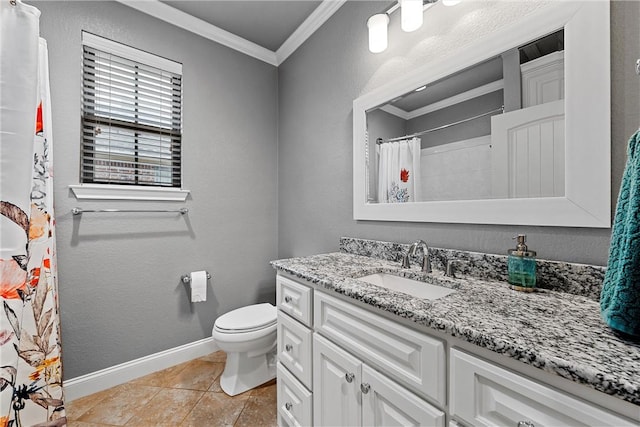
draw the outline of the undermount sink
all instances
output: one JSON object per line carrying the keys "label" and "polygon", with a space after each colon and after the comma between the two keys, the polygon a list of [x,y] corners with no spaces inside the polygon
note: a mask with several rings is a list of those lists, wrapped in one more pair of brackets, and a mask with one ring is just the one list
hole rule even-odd
{"label": "undermount sink", "polygon": [[448,295],[455,292],[455,290],[440,286],[429,284],[424,282],[406,278],[386,273],[377,273],[361,277],[357,279],[388,289],[405,293],[417,297],[425,299],[434,300]]}

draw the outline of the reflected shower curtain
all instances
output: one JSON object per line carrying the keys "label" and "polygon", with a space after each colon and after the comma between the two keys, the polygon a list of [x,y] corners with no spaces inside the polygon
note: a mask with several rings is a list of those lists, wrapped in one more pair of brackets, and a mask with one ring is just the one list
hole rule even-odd
{"label": "reflected shower curtain", "polygon": [[0,297],[2,305],[0,315],[0,427],[37,426],[66,426],[63,399],[57,289],[57,272],[53,205],[51,112],[46,41],[38,38],[40,13],[36,8],[18,2],[0,0]]}
{"label": "reflected shower curtain", "polygon": [[378,190],[378,202],[383,203],[398,203],[419,201],[420,191],[420,178],[421,140],[415,136],[414,138],[391,142],[382,143],[379,147]]}

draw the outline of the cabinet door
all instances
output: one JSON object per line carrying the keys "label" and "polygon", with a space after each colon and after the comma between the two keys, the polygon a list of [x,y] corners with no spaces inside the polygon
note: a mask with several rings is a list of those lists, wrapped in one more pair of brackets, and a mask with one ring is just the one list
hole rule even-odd
{"label": "cabinet door", "polygon": [[313,395],[313,418],[315,426],[361,426],[361,395],[359,388],[361,381],[361,362],[343,350],[317,334],[313,335],[313,382],[314,386]]}
{"label": "cabinet door", "polygon": [[314,323],[316,330],[342,347],[347,349],[370,366],[385,372],[391,378],[429,399],[433,399],[439,405],[445,405],[446,389],[446,361],[443,341],[419,332],[372,312],[317,291],[314,296]]}
{"label": "cabinet door", "polygon": [[605,410],[572,397],[567,394],[543,385],[466,353],[453,349],[451,353],[450,392],[450,402],[449,411],[451,416],[456,416],[465,422],[478,427],[505,426],[616,426],[620,427],[637,425]]}
{"label": "cabinet door", "polygon": [[363,394],[362,401],[363,413],[362,417],[363,425],[368,426],[433,426],[444,427],[445,417],[444,413],[406,389],[364,364],[362,370],[362,386],[361,390]]}

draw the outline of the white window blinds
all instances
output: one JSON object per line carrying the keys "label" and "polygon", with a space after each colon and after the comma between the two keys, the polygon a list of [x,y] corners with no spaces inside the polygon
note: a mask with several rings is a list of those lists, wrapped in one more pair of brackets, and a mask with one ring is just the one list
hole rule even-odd
{"label": "white window blinds", "polygon": [[181,114],[182,88],[181,65],[163,58],[83,32],[83,100],[82,133],[81,178],[82,183],[181,187]]}

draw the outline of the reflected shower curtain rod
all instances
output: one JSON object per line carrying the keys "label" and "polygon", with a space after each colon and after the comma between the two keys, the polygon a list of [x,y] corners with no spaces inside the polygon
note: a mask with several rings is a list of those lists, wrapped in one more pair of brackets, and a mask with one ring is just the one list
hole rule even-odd
{"label": "reflected shower curtain rod", "polygon": [[79,215],[85,213],[103,213],[107,212],[112,213],[128,212],[141,213],[139,212],[148,213],[160,213],[164,212],[186,214],[189,212],[188,208],[183,208],[171,210],[144,209],[139,210],[135,209],[84,209],[77,207],[71,209],[71,213],[74,215]]}
{"label": "reflected shower curtain rod", "polygon": [[498,108],[475,116],[464,119],[444,125],[434,128],[418,132],[408,135],[387,139],[378,138],[376,141],[377,144],[380,144],[388,142],[392,142],[411,138],[432,132],[448,128],[449,127],[457,125],[479,118],[498,112],[504,113],[504,105]]}

